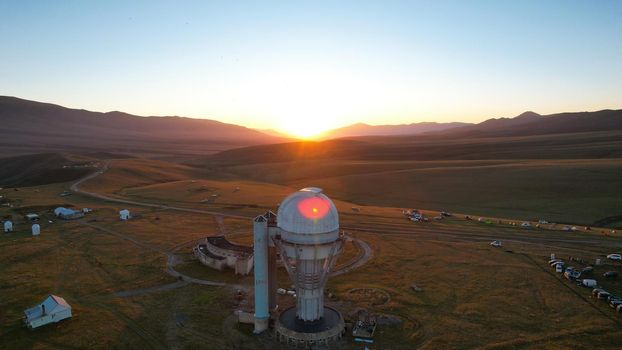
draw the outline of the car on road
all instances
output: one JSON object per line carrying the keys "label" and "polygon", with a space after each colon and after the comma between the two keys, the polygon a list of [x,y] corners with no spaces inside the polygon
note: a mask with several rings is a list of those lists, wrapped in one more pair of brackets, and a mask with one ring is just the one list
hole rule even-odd
{"label": "car on road", "polygon": [[443,211],[439,214],[442,216],[447,217],[451,217],[452,215],[452,214],[448,212]]}
{"label": "car on road", "polygon": [[614,271],[608,271],[603,274],[603,277],[608,278],[617,278],[618,276],[618,272]]}
{"label": "car on road", "polygon": [[614,260],[622,260],[622,255],[620,254],[609,254],[608,256],[607,254],[607,259]]}

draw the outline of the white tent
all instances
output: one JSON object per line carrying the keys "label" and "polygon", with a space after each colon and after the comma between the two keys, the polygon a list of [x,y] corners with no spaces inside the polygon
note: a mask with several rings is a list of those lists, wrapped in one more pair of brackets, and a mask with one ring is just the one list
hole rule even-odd
{"label": "white tent", "polygon": [[119,212],[120,220],[127,220],[131,218],[131,216],[129,210],[125,209],[124,209]]}
{"label": "white tent", "polygon": [[43,302],[36,306],[26,310],[25,309],[26,323],[30,328],[36,328],[51,323],[55,323],[67,318],[72,318],[71,307],[63,298],[53,295],[49,295]]}
{"label": "white tent", "polygon": [[4,222],[4,231],[5,233],[12,232],[13,230],[13,223],[10,221],[8,220]]}
{"label": "white tent", "polygon": [[33,224],[32,227],[32,235],[35,236],[40,234],[40,225],[38,224]]}

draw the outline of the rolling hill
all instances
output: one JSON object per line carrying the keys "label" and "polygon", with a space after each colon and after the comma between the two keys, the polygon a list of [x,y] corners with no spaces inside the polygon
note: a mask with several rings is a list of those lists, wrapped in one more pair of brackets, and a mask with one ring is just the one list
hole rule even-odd
{"label": "rolling hill", "polygon": [[296,142],[255,146],[228,150],[199,159],[192,160],[194,164],[228,165],[270,163],[320,159],[374,161],[417,160],[458,160],[525,159],[587,159],[622,158],[622,129],[611,131],[547,135],[476,138],[454,138],[422,136],[414,137],[395,136],[389,137],[366,137],[351,139],[341,139],[316,142]]}
{"label": "rolling hill", "polygon": [[363,123],[359,123],[340,128],[327,131],[321,134],[319,138],[322,139],[329,139],[358,136],[382,136],[405,135],[416,135],[431,132],[444,131],[469,125],[469,123],[454,122],[450,123],[423,122],[417,123],[394,125],[370,125]]}
{"label": "rolling hill", "polygon": [[196,119],[180,117],[141,117],[117,111],[104,113],[75,109],[71,109],[56,105],[25,100],[13,97],[0,96],[0,135],[4,155],[10,155],[48,151],[92,152],[104,151],[138,155],[156,156],[174,154],[186,155],[206,154],[237,147],[278,142],[282,139],[240,126],[206,119]]}
{"label": "rolling hill", "polygon": [[612,110],[608,109],[592,112],[571,112],[546,115],[542,115],[529,111],[512,118],[503,118],[489,119],[478,124],[465,126],[440,132],[436,136],[445,136],[455,138],[494,137],[525,136],[602,131],[617,130],[622,130],[622,110]]}
{"label": "rolling hill", "polygon": [[19,156],[4,158],[0,158],[0,187],[17,187],[41,185],[60,182],[75,180],[93,171],[93,169],[88,162],[77,162],[57,153],[43,153],[37,154]]}

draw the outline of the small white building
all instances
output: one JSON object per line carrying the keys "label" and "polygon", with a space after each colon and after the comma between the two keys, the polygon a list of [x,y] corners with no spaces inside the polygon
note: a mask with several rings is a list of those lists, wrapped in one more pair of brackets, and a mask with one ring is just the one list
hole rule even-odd
{"label": "small white building", "polygon": [[131,217],[129,210],[125,209],[124,209],[119,212],[120,220],[126,221],[124,220],[129,220]]}
{"label": "small white building", "polygon": [[56,216],[63,219],[68,220],[80,218],[84,216],[84,214],[82,211],[78,211],[62,207],[59,207],[54,210],[55,217]]}
{"label": "small white building", "polygon": [[4,222],[4,231],[5,233],[12,232],[13,230],[13,223],[9,220],[8,220]]}
{"label": "small white building", "polygon": [[33,224],[32,227],[32,235],[35,236],[39,235],[40,233],[40,225],[38,224]]}
{"label": "small white building", "polygon": [[55,323],[68,318],[72,317],[71,307],[63,298],[53,295],[49,295],[43,302],[38,305],[24,311],[26,318],[25,321],[28,327],[33,329],[50,323]]}

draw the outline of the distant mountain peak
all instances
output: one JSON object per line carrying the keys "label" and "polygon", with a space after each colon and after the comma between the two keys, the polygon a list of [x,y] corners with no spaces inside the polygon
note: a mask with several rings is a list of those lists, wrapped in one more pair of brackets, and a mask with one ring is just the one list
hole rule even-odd
{"label": "distant mountain peak", "polygon": [[517,116],[514,118],[526,118],[541,117],[541,115],[532,111],[526,111]]}

